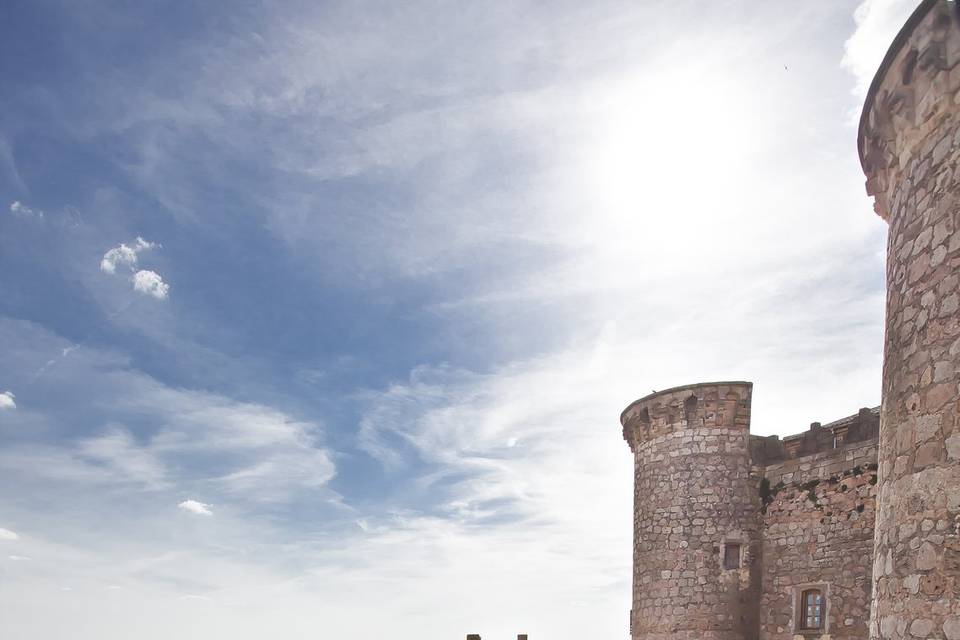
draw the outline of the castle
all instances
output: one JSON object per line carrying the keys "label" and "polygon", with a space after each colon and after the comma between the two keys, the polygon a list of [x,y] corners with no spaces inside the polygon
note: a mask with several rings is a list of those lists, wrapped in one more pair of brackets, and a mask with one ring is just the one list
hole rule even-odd
{"label": "castle", "polygon": [[886,325],[881,408],[860,410],[856,415],[782,439],[750,435],[751,383],[719,382],[678,387],[643,397],[625,409],[620,420],[635,463],[633,589],[630,629],[633,640],[960,639],[960,13],[956,0],[923,0],[894,40],[868,92],[857,137],[860,157],[877,213],[888,222]]}

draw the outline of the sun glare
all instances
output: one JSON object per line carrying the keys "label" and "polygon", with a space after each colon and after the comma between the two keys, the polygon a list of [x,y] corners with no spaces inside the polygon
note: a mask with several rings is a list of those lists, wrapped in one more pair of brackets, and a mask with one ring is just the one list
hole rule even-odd
{"label": "sun glare", "polygon": [[[590,132],[582,150],[580,174],[588,210],[583,212],[581,239],[602,248],[598,276],[609,282],[650,260],[668,261],[676,255],[674,238],[684,234],[687,249],[705,248],[723,234],[724,219],[735,210],[737,186],[749,171],[761,130],[737,102],[746,93],[741,78],[715,75],[710,68],[698,67],[664,73],[629,73],[609,83],[590,104]],[[699,233],[687,233],[694,223]]]}

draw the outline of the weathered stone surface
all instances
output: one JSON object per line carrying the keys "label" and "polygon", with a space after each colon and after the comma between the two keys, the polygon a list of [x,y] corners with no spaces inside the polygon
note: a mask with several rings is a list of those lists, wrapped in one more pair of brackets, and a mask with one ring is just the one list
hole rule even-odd
{"label": "weathered stone surface", "polygon": [[926,638],[933,632],[934,624],[932,620],[926,618],[914,620],[910,625],[910,634],[915,637],[922,638]]}
{"label": "weathered stone surface", "polygon": [[953,460],[960,460],[960,432],[959,432],[946,439],[945,444],[948,457]]}
{"label": "weathered stone surface", "polygon": [[[883,400],[878,441],[850,434],[847,422],[774,441],[748,435],[751,385],[744,383],[697,385],[657,393],[629,406],[620,419],[635,459],[634,569],[631,632],[634,640],[745,640],[922,638],[960,640],[960,141],[960,7],[949,0],[923,0],[887,55],[867,98],[858,141],[869,194],[875,196],[875,210],[889,223]],[[798,593],[815,586],[827,593],[826,627],[821,634],[797,629]],[[739,569],[724,569],[724,549],[739,543]]]}
{"label": "weathered stone surface", "polygon": [[[631,626],[633,638],[735,640],[751,637],[746,630],[756,628],[758,577],[749,570],[757,561],[760,498],[750,465],[749,422],[752,387],[751,383],[719,383],[668,390],[636,402],[623,413],[624,434],[635,456],[635,501],[634,590]],[[724,570],[724,547],[736,544],[737,570]]]}
{"label": "weathered stone surface", "polygon": [[875,197],[875,209],[889,224],[887,263],[887,314],[879,456],[880,473],[874,558],[892,558],[889,571],[873,572],[872,612],[880,624],[871,625],[871,638],[938,637],[941,630],[951,640],[960,634],[954,625],[960,594],[960,531],[955,522],[960,490],[960,375],[960,153],[960,9],[945,0],[924,0],[893,45],[868,95],[861,124],[859,144],[869,193]]}
{"label": "weathered stone surface", "polygon": [[960,617],[950,617],[945,620],[942,627],[945,637],[949,640],[960,640]]}
{"label": "weathered stone surface", "polygon": [[938,554],[935,546],[928,542],[924,542],[920,547],[916,557],[916,568],[922,571],[935,569],[938,564]]}
{"label": "weathered stone surface", "polygon": [[[750,383],[714,383],[667,390],[633,403],[622,416],[625,437],[635,455],[635,509],[634,592],[631,630],[636,640],[788,640],[797,635],[809,640],[809,632],[800,632],[794,610],[805,585],[823,588],[828,601],[825,630],[816,639],[864,639],[867,633],[876,496],[879,410],[864,409],[854,416],[780,440],[749,435]],[[724,568],[725,548],[738,543],[737,568]]]}

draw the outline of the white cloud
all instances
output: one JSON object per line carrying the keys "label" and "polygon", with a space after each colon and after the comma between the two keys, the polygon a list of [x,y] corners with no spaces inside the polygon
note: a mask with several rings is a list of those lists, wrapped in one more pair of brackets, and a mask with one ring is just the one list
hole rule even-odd
{"label": "white cloud", "polygon": [[161,300],[166,299],[169,292],[169,285],[163,282],[162,277],[154,271],[148,270],[140,270],[134,274],[133,279],[134,289],[139,292],[149,295]]}
{"label": "white cloud", "polygon": [[864,97],[882,61],[894,38],[918,4],[916,0],[864,0],[856,9],[854,15],[856,29],[846,42],[842,65],[855,76],[856,82],[854,92],[860,99]]}
{"label": "white cloud", "polygon": [[105,272],[111,274],[115,273],[118,266],[126,266],[132,268],[136,266],[138,262],[138,254],[146,250],[154,248],[156,244],[145,240],[138,236],[132,245],[128,245],[123,243],[107,251],[101,260],[100,269]]}
{"label": "white cloud", "polygon": [[213,514],[210,508],[211,505],[191,499],[188,499],[178,504],[178,508],[196,514],[209,516]]}
{"label": "white cloud", "polygon": [[15,409],[17,406],[15,402],[15,397],[13,393],[9,391],[4,392],[0,393],[0,410],[11,409]]}
{"label": "white cloud", "polygon": [[76,451],[81,458],[89,459],[111,471],[114,477],[114,482],[133,482],[147,487],[160,488],[167,486],[165,465],[146,448],[139,446],[129,432],[118,427],[103,435],[81,441]]}
{"label": "white cloud", "polygon": [[27,561],[31,560],[31,558],[26,556],[14,555],[9,555],[8,558],[13,561]]}
{"label": "white cloud", "polygon": [[14,541],[19,539],[19,535],[13,531],[4,528],[0,528],[0,540]]}
{"label": "white cloud", "polygon": [[[126,267],[133,273],[139,262],[139,255],[144,251],[157,247],[156,243],[147,241],[138,236],[135,241],[130,245],[122,243],[106,252],[101,260],[100,268],[104,273],[115,274],[118,267]],[[162,301],[168,297],[170,288],[163,280],[162,276],[153,270],[136,270],[131,277],[134,290]]]}
{"label": "white cloud", "polygon": [[[135,168],[161,201],[190,205],[189,180],[168,179],[186,164],[171,138],[196,145],[189,126],[225,100],[234,114],[270,101],[259,114],[279,133],[294,115],[293,135],[271,137],[262,151],[287,172],[324,178],[382,170],[408,187],[417,208],[411,215],[391,209],[357,233],[330,237],[311,225],[333,224],[306,191],[250,192],[275,218],[268,227],[301,246],[322,239],[319,254],[342,241],[349,253],[329,258],[347,272],[367,268],[402,277],[449,271],[478,259],[497,261],[478,289],[467,278],[442,313],[467,309],[472,327],[493,327],[506,352],[490,353],[482,374],[428,366],[365,399],[363,446],[398,467],[396,496],[365,500],[364,510],[332,523],[297,508],[312,527],[298,539],[295,527],[267,531],[281,507],[257,511],[252,499],[315,505],[315,489],[333,477],[332,453],[320,446],[318,426],[269,407],[162,386],[117,363],[123,375],[101,375],[117,392],[97,400],[106,409],[149,417],[152,435],[85,443],[92,465],[58,468],[0,449],[0,466],[14,465],[25,490],[43,473],[74,473],[85,482],[61,483],[69,498],[109,491],[123,500],[124,527],[96,553],[78,550],[64,566],[85,566],[95,576],[116,558],[135,557],[110,580],[130,580],[130,606],[110,611],[98,598],[90,607],[102,638],[122,637],[124,616],[137,614],[156,637],[217,635],[307,637],[312,623],[348,638],[376,638],[391,628],[401,636],[462,637],[463,620],[480,620],[490,637],[508,637],[535,619],[534,638],[623,637],[629,607],[631,466],[617,423],[619,409],[651,388],[732,374],[757,379],[755,431],[785,433],[859,407],[862,387],[876,387],[882,302],[865,283],[882,280],[881,263],[855,260],[872,278],[831,262],[829,278],[809,287],[810,256],[847,255],[845,248],[877,244],[863,229],[873,220],[851,148],[852,132],[830,124],[851,99],[835,53],[846,33],[812,43],[828,29],[790,29],[795,17],[770,3],[744,3],[764,44],[747,29],[709,20],[706,40],[686,37],[696,23],[673,12],[719,11],[708,3],[601,3],[536,13],[520,2],[496,16],[482,3],[441,16],[430,2],[345,30],[335,14],[321,25],[302,19],[236,42],[254,54],[241,62],[213,42],[204,69],[224,82],[196,82],[211,93],[167,107],[182,114],[131,109],[123,116],[141,120],[150,155]],[[173,554],[165,522],[128,517],[197,495],[218,505],[217,518],[201,518],[218,536],[193,536]],[[216,594],[217,607],[202,607],[204,618],[172,616],[183,593]],[[19,583],[0,589],[16,618],[43,627],[19,612],[35,610]],[[114,479],[159,477],[178,484],[161,498]],[[206,132],[260,149],[260,140],[219,121]],[[422,47],[415,30],[395,27],[401,19],[446,25]],[[849,8],[822,1],[797,8],[831,14],[822,24],[841,25]],[[532,320],[523,304],[532,300],[549,310],[550,322]],[[678,43],[672,49],[644,26],[652,24]],[[385,603],[384,616],[363,615],[371,600]],[[796,271],[769,256],[796,258],[804,267]],[[222,608],[231,597],[264,606]],[[824,70],[803,77],[796,60]],[[586,613],[573,613],[572,601],[595,603]],[[120,459],[135,452],[145,458],[125,467]],[[662,20],[639,14],[636,7],[655,8]],[[500,260],[504,246],[519,247],[513,259]],[[484,144],[492,139],[499,150],[493,163]],[[527,357],[527,343],[552,355]],[[350,138],[350,122],[364,122],[360,135]],[[499,188],[509,173],[522,187]],[[24,636],[60,637],[30,627]],[[151,588],[170,598],[152,603]],[[431,473],[416,476],[422,459]],[[452,42],[457,55],[439,55]],[[792,65],[781,74],[780,55]]]}
{"label": "white cloud", "polygon": [[38,209],[34,209],[25,205],[19,201],[13,201],[9,208],[10,212],[17,216],[43,218],[44,216],[44,212]]}
{"label": "white cloud", "polygon": [[[65,488],[81,488],[90,495],[108,487],[131,493],[162,491],[192,492],[195,485],[203,484],[212,502],[227,502],[240,508],[271,503],[283,506],[306,494],[322,502],[338,498],[327,486],[336,473],[333,452],[323,444],[324,430],[319,422],[302,420],[282,410],[213,393],[173,388],[131,368],[124,358],[90,347],[73,351],[62,363],[59,375],[45,382],[51,385],[84,380],[87,401],[103,408],[112,421],[98,427],[98,431],[67,442],[18,442],[0,448],[0,475],[11,474],[28,484],[42,481],[61,484]],[[0,344],[34,344],[42,352],[59,352],[69,343],[31,324],[0,319]],[[68,413],[46,417],[48,428],[59,428],[72,418]],[[151,416],[152,428],[143,429],[142,416]]]}

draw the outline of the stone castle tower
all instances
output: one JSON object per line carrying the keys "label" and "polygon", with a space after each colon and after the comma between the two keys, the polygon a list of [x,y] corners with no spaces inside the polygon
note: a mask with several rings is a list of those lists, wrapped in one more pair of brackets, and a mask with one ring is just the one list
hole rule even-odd
{"label": "stone castle tower", "polygon": [[750,556],[757,540],[757,516],[761,504],[757,487],[750,474],[749,428],[752,384],[746,381],[685,386],[655,393],[631,404],[621,416],[625,437],[635,457],[634,572],[634,597],[631,627],[635,638],[691,640],[739,640],[751,623],[753,608],[741,606],[747,598],[755,602],[758,591],[749,571],[723,571],[724,556],[733,553]]}
{"label": "stone castle tower", "polygon": [[629,405],[620,419],[635,462],[633,589],[630,629],[633,640],[867,640],[960,640],[960,9],[956,0],[923,0],[893,42],[868,93],[859,129],[860,156],[877,212],[889,223],[886,326],[881,408],[860,410],[857,414],[785,439],[750,435],[751,383],[745,382],[704,383],[651,394]]}
{"label": "stone castle tower", "polygon": [[889,223],[887,259],[887,296],[880,438],[880,479],[876,528],[871,638],[960,638],[960,394],[957,389],[960,370],[960,106],[960,11],[955,1],[927,0],[920,5],[892,44],[870,88],[860,125],[859,146],[869,194],[874,195],[876,212]]}

